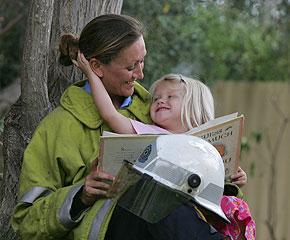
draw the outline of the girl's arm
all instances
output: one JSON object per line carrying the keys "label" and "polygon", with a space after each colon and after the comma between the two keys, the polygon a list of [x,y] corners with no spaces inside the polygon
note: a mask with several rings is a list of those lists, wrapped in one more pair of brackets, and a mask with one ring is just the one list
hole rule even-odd
{"label": "girl's arm", "polygon": [[73,62],[77,67],[81,69],[88,79],[91,87],[94,102],[100,114],[103,119],[110,127],[114,132],[122,134],[131,134],[136,133],[131,123],[130,119],[124,116],[117,111],[114,106],[110,97],[101,80],[92,70],[88,62],[83,54],[79,52],[78,55],[77,61],[73,60]]}

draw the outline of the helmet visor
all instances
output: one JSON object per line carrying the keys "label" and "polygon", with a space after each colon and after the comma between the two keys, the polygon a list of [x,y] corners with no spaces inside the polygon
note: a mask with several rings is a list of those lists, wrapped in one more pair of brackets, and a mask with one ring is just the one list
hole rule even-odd
{"label": "helmet visor", "polygon": [[[127,185],[127,189],[120,197],[118,201],[118,205],[150,223],[156,223],[158,222],[167,216],[176,208],[182,204],[189,201],[188,197],[182,194],[178,193],[154,180],[150,175],[144,174],[143,175],[139,173],[133,169],[131,169],[130,180],[126,181],[123,179],[119,182],[130,182],[134,184]],[[128,174],[124,174],[123,177],[127,178]],[[128,163],[126,168],[130,167]],[[134,178],[136,180],[131,180]]]}

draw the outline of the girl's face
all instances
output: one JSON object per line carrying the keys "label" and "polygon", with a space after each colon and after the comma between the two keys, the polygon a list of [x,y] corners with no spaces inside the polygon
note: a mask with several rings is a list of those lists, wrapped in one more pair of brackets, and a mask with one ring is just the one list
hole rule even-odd
{"label": "girl's face", "polygon": [[102,81],[112,100],[115,105],[120,106],[123,97],[127,97],[132,95],[134,91],[134,84],[137,79],[143,79],[144,58],[146,54],[146,50],[144,41],[142,36],[129,47],[122,50],[119,55],[108,64],[102,64],[101,68],[103,73]]}
{"label": "girl's face", "polygon": [[173,80],[166,80],[160,82],[156,87],[153,96],[150,111],[151,118],[154,123],[159,126],[171,132],[176,133],[182,133],[188,131],[189,129],[183,126],[181,120],[181,111],[183,96],[185,92],[184,86],[181,82]]}

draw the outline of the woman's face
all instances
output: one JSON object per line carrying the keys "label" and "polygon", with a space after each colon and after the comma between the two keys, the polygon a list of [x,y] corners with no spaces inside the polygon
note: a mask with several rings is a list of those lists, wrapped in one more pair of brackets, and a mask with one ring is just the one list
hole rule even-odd
{"label": "woman's face", "polygon": [[144,58],[146,54],[146,50],[144,41],[142,36],[130,46],[122,50],[116,58],[112,60],[109,64],[102,64],[101,68],[103,73],[102,81],[110,96],[114,104],[120,104],[120,97],[127,97],[132,95],[134,91],[134,84],[137,79],[141,80],[143,78]]}

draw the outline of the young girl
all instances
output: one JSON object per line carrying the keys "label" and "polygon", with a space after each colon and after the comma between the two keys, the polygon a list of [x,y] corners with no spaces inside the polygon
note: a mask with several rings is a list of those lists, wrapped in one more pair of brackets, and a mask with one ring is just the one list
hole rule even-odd
{"label": "young girl", "polygon": [[[169,74],[154,82],[150,89],[152,97],[152,103],[150,109],[150,115],[154,125],[145,124],[128,118],[119,113],[114,106],[101,80],[102,72],[94,73],[84,55],[80,53],[78,55],[78,61],[73,60],[74,64],[79,67],[88,78],[93,96],[94,101],[103,119],[116,133],[125,134],[156,134],[163,133],[167,134],[172,133],[190,133],[190,130],[210,120],[214,119],[214,102],[211,92],[208,87],[201,82],[181,75],[173,74]],[[232,239],[255,239],[255,224],[250,214],[247,204],[241,199],[231,196],[224,196],[221,203],[222,208],[228,218],[231,220],[231,224],[214,224],[219,231]],[[240,167],[232,179],[232,183],[242,186],[246,183],[246,174]],[[139,66],[132,66],[133,69]]]}

